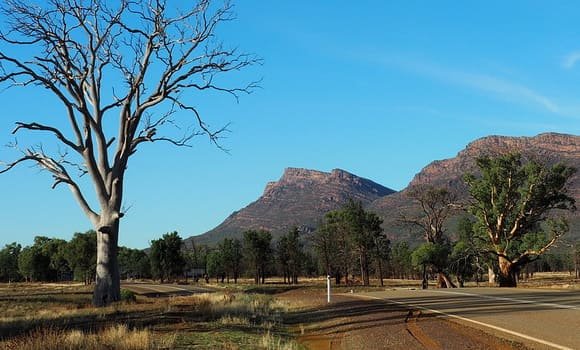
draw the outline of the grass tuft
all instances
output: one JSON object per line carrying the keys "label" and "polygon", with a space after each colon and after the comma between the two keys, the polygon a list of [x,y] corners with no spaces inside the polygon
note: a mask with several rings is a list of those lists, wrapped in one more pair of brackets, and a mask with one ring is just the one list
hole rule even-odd
{"label": "grass tuft", "polygon": [[251,325],[250,321],[247,317],[237,316],[226,315],[221,317],[221,318],[217,320],[217,324],[223,326],[233,326],[231,325],[240,326],[249,326]]}

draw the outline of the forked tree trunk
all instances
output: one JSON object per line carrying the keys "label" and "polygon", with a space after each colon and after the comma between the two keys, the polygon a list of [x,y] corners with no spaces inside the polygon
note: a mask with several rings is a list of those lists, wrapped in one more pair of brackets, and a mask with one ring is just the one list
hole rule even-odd
{"label": "forked tree trunk", "polygon": [[97,235],[97,255],[96,278],[96,282],[93,295],[93,306],[105,306],[113,302],[120,300],[120,278],[117,259],[119,224],[119,219],[101,220],[103,224],[98,228]]}
{"label": "forked tree trunk", "polygon": [[437,274],[437,287],[440,288],[456,288],[456,286],[445,272],[441,271],[440,270]]}
{"label": "forked tree trunk", "polygon": [[509,260],[502,256],[499,256],[498,259],[499,266],[498,277],[499,287],[517,287],[516,266]]}

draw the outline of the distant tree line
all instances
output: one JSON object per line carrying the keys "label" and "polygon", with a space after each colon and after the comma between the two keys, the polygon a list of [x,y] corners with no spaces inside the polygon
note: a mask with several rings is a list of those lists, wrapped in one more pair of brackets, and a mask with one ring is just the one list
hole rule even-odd
{"label": "distant tree line", "polygon": [[[355,203],[350,203],[341,209],[328,214],[323,225],[315,233],[305,234],[294,227],[274,242],[270,233],[263,230],[250,230],[245,232],[242,239],[226,238],[214,246],[199,245],[183,241],[177,232],[168,233],[151,243],[148,255],[144,250],[119,247],[119,260],[120,272],[123,279],[140,279],[153,278],[162,282],[174,282],[178,280],[211,280],[221,283],[237,283],[240,277],[251,277],[256,284],[264,283],[269,276],[281,276],[284,283],[297,284],[300,277],[315,277],[327,274],[332,276],[336,283],[365,284],[365,276],[375,275],[379,285],[381,277],[395,279],[422,279],[423,275],[425,248],[424,244],[412,248],[406,241],[399,241],[392,244],[380,230],[369,230],[366,234],[359,231],[349,231],[350,220],[360,220],[364,217],[368,228],[372,228],[376,217],[363,210],[366,215],[360,215],[361,207]],[[0,252],[0,282],[28,281],[33,282],[78,281],[89,284],[94,282],[96,245],[94,231],[75,233],[70,241],[38,236],[32,245],[23,248],[17,243],[7,244]],[[474,247],[473,234],[474,221],[464,216],[457,226],[457,240],[450,243],[445,270],[456,278],[460,286],[467,280],[482,281],[483,274],[487,273],[487,266],[493,265],[493,260],[483,258]],[[537,272],[567,272],[580,278],[580,242],[568,249],[542,255],[520,271],[519,277],[525,279]],[[329,223],[336,229],[344,230],[340,240],[331,238]],[[426,279],[437,279],[438,271],[427,266]],[[367,234],[370,239],[364,240],[360,238]],[[366,241],[369,245],[360,247]],[[352,215],[358,211],[360,216]]]}
{"label": "distant tree line", "polygon": [[[96,235],[94,231],[88,231],[84,233],[75,233],[70,241],[56,238],[50,238],[42,236],[36,236],[32,245],[24,247],[17,243],[7,244],[0,252],[0,282],[14,282],[18,281],[39,282],[78,281],[88,284],[93,283],[95,279],[96,263]],[[119,247],[119,261],[121,272],[124,277],[150,277],[150,265],[148,255],[141,250]]]}
{"label": "distant tree line", "polygon": [[284,283],[297,284],[299,276],[312,275],[317,274],[314,259],[304,248],[304,239],[297,228],[292,228],[287,234],[283,235],[274,243],[271,233],[265,230],[249,230],[243,233],[242,239],[232,238],[225,238],[214,246],[202,245],[197,245],[192,241],[184,242],[177,232],[167,233],[160,238],[151,242],[150,257],[152,277],[162,282],[192,278],[197,281],[204,278],[206,282],[213,280],[219,283],[237,283],[240,276],[252,277],[256,284],[264,284],[268,276],[283,276]]}
{"label": "distant tree line", "polygon": [[[267,230],[247,230],[238,238],[226,238],[212,246],[195,244],[193,240],[184,241],[177,232],[170,232],[151,242],[149,251],[120,247],[117,253],[121,278],[151,278],[164,282],[193,279],[237,284],[239,277],[249,277],[257,284],[264,284],[269,276],[280,276],[286,284],[297,284],[301,276],[331,276],[336,283],[369,285],[373,275],[381,286],[384,278],[422,279],[424,289],[429,279],[435,279],[440,287],[463,286],[466,281],[474,280],[478,283],[487,275],[489,280],[495,275],[500,286],[515,286],[518,280],[532,276],[535,272],[566,271],[580,279],[580,243],[554,250],[550,250],[568,230],[568,224],[561,213],[575,209],[574,199],[568,195],[566,184],[576,170],[563,165],[546,166],[515,154],[509,154],[494,158],[484,157],[477,159],[478,175],[465,174],[465,183],[470,195],[470,203],[459,203],[451,190],[427,185],[413,187],[406,192],[420,209],[400,215],[400,223],[423,237],[423,243],[413,247],[403,240],[392,244],[383,230],[381,218],[364,208],[361,202],[350,200],[341,208],[328,212],[314,232],[302,232],[295,226],[276,239]],[[24,247],[16,243],[9,244],[0,250],[0,281],[81,281],[88,284],[95,280],[96,236],[94,230],[75,234],[70,241],[38,236],[32,245]],[[451,226],[448,222],[450,218],[459,216],[458,224]]]}

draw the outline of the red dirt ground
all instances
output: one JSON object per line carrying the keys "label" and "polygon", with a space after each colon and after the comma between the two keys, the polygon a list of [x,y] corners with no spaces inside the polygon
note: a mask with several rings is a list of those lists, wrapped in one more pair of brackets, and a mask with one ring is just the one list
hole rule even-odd
{"label": "red dirt ground", "polygon": [[300,310],[289,313],[285,321],[299,337],[299,341],[310,349],[316,350],[387,349],[400,349],[411,350],[415,349],[444,350],[486,349],[515,350],[526,349],[523,345],[506,341],[477,330],[440,318],[392,305],[376,300],[366,300],[347,295],[334,295],[331,305],[326,303],[326,295],[319,289],[300,288],[277,294],[277,299],[289,305],[300,305]]}

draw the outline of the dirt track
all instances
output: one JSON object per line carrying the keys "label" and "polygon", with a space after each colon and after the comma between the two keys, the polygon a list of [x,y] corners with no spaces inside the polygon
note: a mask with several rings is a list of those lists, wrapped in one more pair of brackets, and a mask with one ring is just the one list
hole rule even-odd
{"label": "dirt track", "polygon": [[326,304],[325,295],[320,290],[304,289],[297,289],[280,294],[276,297],[288,303],[299,303],[305,306],[303,310],[289,314],[285,320],[299,336],[300,341],[309,348],[314,350],[371,349],[455,349],[459,350],[468,349],[526,349],[520,344],[510,343],[477,330],[438,318],[427,316],[417,311],[411,312],[405,308],[386,304],[376,300],[364,300],[348,295],[334,296],[331,305]]}

